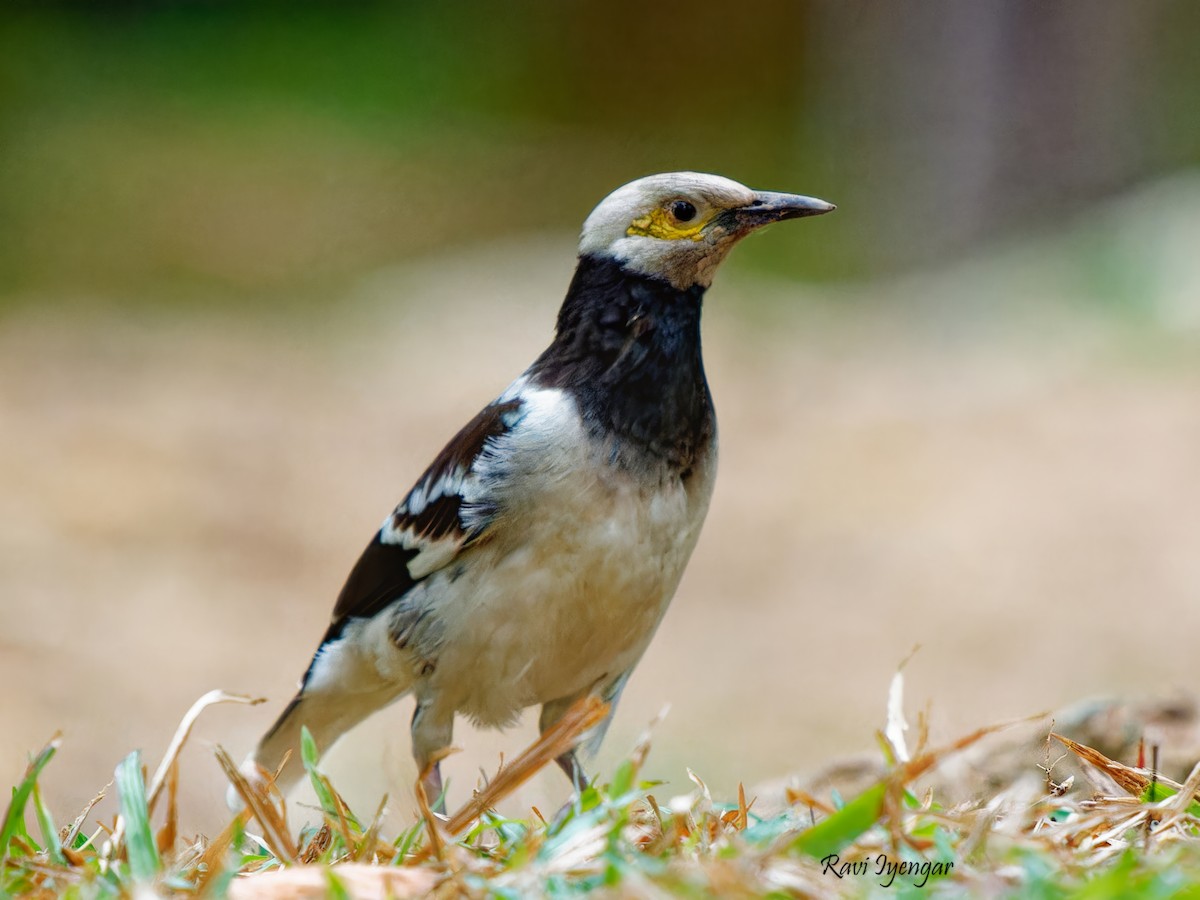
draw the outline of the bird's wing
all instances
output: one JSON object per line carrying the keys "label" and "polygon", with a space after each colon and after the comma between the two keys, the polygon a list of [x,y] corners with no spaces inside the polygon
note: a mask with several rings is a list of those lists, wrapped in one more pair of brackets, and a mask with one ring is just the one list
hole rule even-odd
{"label": "bird's wing", "polygon": [[523,401],[506,396],[484,408],[447,444],[411,491],[384,523],[353,568],[337,600],[332,617],[331,634],[338,633],[348,619],[372,617],[404,594],[422,579],[450,563],[464,548],[483,539],[500,511],[476,472],[477,465],[494,441],[518,422]]}

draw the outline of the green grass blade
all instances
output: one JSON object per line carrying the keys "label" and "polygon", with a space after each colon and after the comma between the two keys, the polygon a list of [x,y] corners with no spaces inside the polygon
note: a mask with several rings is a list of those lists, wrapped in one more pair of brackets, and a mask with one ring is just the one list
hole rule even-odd
{"label": "green grass blade", "polygon": [[22,782],[14,789],[11,801],[0,827],[0,868],[8,858],[11,839],[16,834],[24,830],[24,811],[39,776],[46,765],[55,754],[60,743],[57,737],[48,743],[30,763]]}
{"label": "green grass blade", "polygon": [[341,879],[336,876],[332,869],[326,869],[326,875],[327,897],[333,900],[353,900],[349,892],[346,888]]}
{"label": "green grass blade", "polygon": [[43,842],[52,861],[60,865],[66,865],[67,861],[62,851],[58,831],[54,824],[51,814],[43,801],[39,787],[35,782],[33,789],[33,798],[35,812],[43,838]]}
{"label": "green grass blade", "polygon": [[421,819],[403,833],[395,843],[397,851],[395,861],[397,865],[403,864],[406,857],[418,847],[425,828],[425,820]]}
{"label": "green grass blade", "polygon": [[619,765],[613,778],[609,790],[610,795],[615,797],[624,795],[633,789],[637,773],[637,768],[632,760],[627,759]]}
{"label": "green grass blade", "polygon": [[[1152,781],[1140,797],[1142,803],[1155,803],[1176,795],[1178,793],[1176,789],[1157,781]],[[1192,802],[1188,808],[1188,815],[1200,817],[1200,803]]]}
{"label": "green grass blade", "polygon": [[336,822],[338,818],[338,807],[318,768],[319,756],[319,751],[313,738],[307,727],[302,727],[301,736],[301,755],[304,768],[308,774],[316,796],[324,812]]}
{"label": "green grass blade", "polygon": [[158,874],[161,864],[150,823],[145,788],[139,751],[134,751],[117,766],[115,776],[121,814],[125,824],[125,838],[131,873],[136,881],[150,881]]}
{"label": "green grass blade", "polygon": [[865,791],[832,815],[800,833],[791,844],[793,850],[819,860],[831,854],[838,853],[877,823],[881,815],[887,787],[886,782],[880,782]]}

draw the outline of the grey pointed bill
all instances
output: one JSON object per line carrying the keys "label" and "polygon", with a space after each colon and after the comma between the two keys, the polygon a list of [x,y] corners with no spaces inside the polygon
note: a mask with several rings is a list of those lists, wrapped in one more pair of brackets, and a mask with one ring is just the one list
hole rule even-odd
{"label": "grey pointed bill", "polygon": [[742,207],[734,211],[738,220],[744,227],[753,228],[779,221],[825,214],[836,209],[836,205],[820,199],[807,196],[767,191],[755,191],[756,198],[750,205]]}

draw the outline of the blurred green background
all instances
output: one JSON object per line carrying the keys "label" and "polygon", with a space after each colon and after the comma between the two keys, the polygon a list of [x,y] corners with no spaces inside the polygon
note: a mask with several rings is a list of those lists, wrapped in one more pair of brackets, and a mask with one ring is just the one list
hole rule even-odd
{"label": "blurred green background", "polygon": [[[907,669],[912,707],[929,707],[935,740],[1095,694],[1141,696],[1195,685],[1191,656],[1163,648],[1200,630],[1200,252],[1200,5],[1169,2],[984,1],[401,3],[13,2],[0,7],[0,437],[0,769],[15,781],[27,752],[62,727],[66,743],[43,784],[67,821],[133,746],[154,760],[192,699],[215,687],[270,696],[267,706],[207,713],[184,763],[184,822],[211,832],[222,824],[222,778],[210,756],[214,741],[240,756],[275,715],[307,661],[345,574],[373,529],[447,437],[544,347],[571,270],[578,226],[601,196],[643,173],[691,168],[837,202],[837,214],[771,229],[734,252],[706,302],[705,353],[722,427],[722,469],[706,529],[675,603],[627,691],[598,768],[607,772],[666,701],[674,712],[658,730],[649,774],[684,793],[690,765],[722,796],[871,747],[891,673],[916,643],[924,647]],[[340,744],[330,761],[335,781],[364,809],[388,789],[401,805],[412,779],[404,701]],[[457,794],[530,739],[530,722],[508,735],[456,733],[467,750],[446,763]],[[556,809],[565,787],[554,773],[512,802]]]}
{"label": "blurred green background", "polygon": [[1049,223],[1149,176],[1200,161],[1200,59],[1193,49],[1200,13],[1189,4],[1162,2],[911,4],[881,2],[649,3],[627,0],[600,3],[456,2],[258,3],[158,2],[7,3],[0,22],[0,285],[5,303],[53,290],[158,303],[189,296],[212,302],[238,297],[289,303],[335,291],[363,270],[439,248],[532,230],[575,229],[585,211],[612,187],[648,172],[686,168],[722,172],[753,185],[828,195],[843,206],[816,245],[772,234],[742,253],[744,266],[809,279],[863,279],[945,257],[981,240]]}

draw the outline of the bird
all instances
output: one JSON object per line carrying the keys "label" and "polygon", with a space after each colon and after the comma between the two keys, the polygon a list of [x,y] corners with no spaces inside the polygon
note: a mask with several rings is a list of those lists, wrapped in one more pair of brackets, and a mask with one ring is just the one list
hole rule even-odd
{"label": "bird", "polygon": [[703,299],[720,264],[738,241],[773,222],[828,213],[836,206],[815,197],[751,189],[724,176],[678,171],[639,178],[611,192],[582,224],[576,265],[548,347],[503,392],[462,427],[383,522],[352,569],[334,605],[330,622],[292,700],[241,766],[245,773],[278,772],[275,783],[285,794],[304,774],[298,747],[305,726],[322,752],[370,714],[411,693],[416,701],[411,723],[412,751],[426,796],[445,810],[439,758],[451,742],[456,715],[486,727],[505,728],[536,705],[542,733],[555,725],[576,700],[591,694],[609,704],[606,718],[556,761],[577,792],[587,784],[579,754],[598,748],[628,680],[668,608],[701,532],[714,484],[717,459],[717,422],[702,359],[700,320]]}

